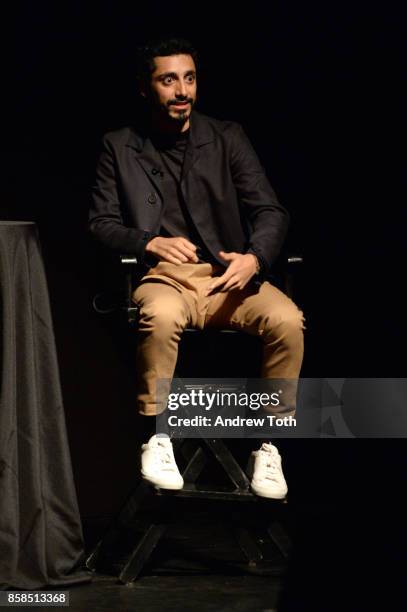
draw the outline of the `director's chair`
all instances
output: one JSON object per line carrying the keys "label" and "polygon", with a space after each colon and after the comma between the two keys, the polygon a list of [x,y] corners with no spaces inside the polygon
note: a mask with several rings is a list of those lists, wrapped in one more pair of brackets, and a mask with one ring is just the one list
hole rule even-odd
{"label": "director's chair", "polygon": [[[143,480],[131,493],[99,542],[89,555],[86,562],[88,569],[96,570],[111,553],[124,530],[130,529],[134,535],[134,545],[119,573],[119,581],[125,584],[135,581],[173,520],[173,500],[209,500],[230,503],[257,504],[256,508],[265,510],[270,519],[262,534],[255,534],[253,528],[242,522],[240,512],[231,512],[231,530],[247,561],[246,571],[267,575],[278,574],[284,568],[290,552],[290,540],[283,526],[287,513],[287,500],[271,500],[257,497],[251,492],[249,478],[222,439],[201,437],[197,439],[173,439],[174,452],[185,483],[182,490],[176,491],[156,489]],[[101,305],[101,294],[95,296],[93,305],[97,312],[105,313],[120,310],[130,328],[137,329],[138,309],[132,301],[137,258],[122,255],[119,260],[124,271],[124,295],[119,303]],[[302,256],[288,256],[280,286],[291,298],[293,294],[294,279],[298,265],[302,263]],[[203,484],[198,480],[212,458],[228,478],[228,485]],[[148,520],[143,522],[141,530],[137,526],[144,507],[154,500],[154,504]],[[232,337],[242,333],[232,330],[216,330],[208,333]],[[207,333],[192,329],[185,329],[187,335]],[[272,563],[266,559],[266,551],[272,550]],[[264,545],[268,538],[268,548]]]}

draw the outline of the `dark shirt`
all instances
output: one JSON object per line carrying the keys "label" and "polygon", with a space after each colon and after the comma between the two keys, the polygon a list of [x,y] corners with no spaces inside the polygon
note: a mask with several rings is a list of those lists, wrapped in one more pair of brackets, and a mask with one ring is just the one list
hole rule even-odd
{"label": "dark shirt", "polygon": [[[173,137],[158,135],[152,136],[152,141],[162,163],[162,187],[164,202],[164,208],[161,220],[160,236],[173,237],[181,236],[189,240],[197,246],[197,254],[200,261],[205,262],[217,263],[206,247],[193,222],[185,202],[180,185],[182,176],[182,171],[189,135],[189,129]],[[197,203],[190,203],[191,206]]]}

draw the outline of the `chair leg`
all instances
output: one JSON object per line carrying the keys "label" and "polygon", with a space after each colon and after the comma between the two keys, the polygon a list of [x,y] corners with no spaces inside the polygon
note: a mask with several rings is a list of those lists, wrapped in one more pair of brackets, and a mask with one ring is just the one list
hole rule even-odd
{"label": "chair leg", "polygon": [[201,473],[207,462],[207,459],[203,450],[201,447],[198,447],[193,455],[190,459],[183,473],[183,476],[185,483],[195,483],[197,479]]}
{"label": "chair leg", "polygon": [[254,539],[250,534],[248,530],[240,527],[234,527],[234,534],[239,545],[242,551],[247,558],[250,567],[255,567],[263,561],[263,555],[260,549]]}
{"label": "chair leg", "polygon": [[167,529],[167,525],[163,524],[151,524],[132,553],[128,561],[122,570],[119,576],[119,580],[124,584],[128,584],[135,581],[146,563],[150,557],[157,544]]}
{"label": "chair leg", "polygon": [[96,570],[99,560],[103,557],[103,553],[109,551],[114,547],[120,536],[121,531],[115,522],[108,529],[101,540],[97,544],[86,559],[86,566],[88,570],[94,571]]}
{"label": "chair leg", "polygon": [[286,532],[278,521],[274,521],[268,526],[267,531],[270,537],[273,542],[285,559],[288,559],[291,551],[291,540]]}
{"label": "chair leg", "polygon": [[93,572],[96,568],[99,560],[102,557],[104,552],[108,552],[113,549],[120,536],[123,527],[128,526],[134,518],[145,498],[151,494],[151,488],[147,483],[143,481],[139,485],[130,495],[124,504],[118,516],[111,523],[103,536],[87,558],[86,561],[86,567]]}
{"label": "chair leg", "polygon": [[204,441],[208,447],[225,470],[228,476],[238,489],[248,490],[250,487],[250,482],[245,473],[221,439],[204,439]]}

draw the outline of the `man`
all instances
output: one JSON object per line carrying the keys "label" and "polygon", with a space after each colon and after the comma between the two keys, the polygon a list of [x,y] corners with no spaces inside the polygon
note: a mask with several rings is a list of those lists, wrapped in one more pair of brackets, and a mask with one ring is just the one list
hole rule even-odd
{"label": "man", "polygon": [[[137,386],[139,411],[149,419],[165,408],[158,403],[156,388],[158,379],[172,379],[175,369],[179,339],[185,327],[227,327],[262,336],[264,352],[261,376],[265,379],[298,380],[303,355],[303,314],[290,299],[266,280],[283,244],[288,224],[288,214],[278,201],[249,141],[238,124],[206,117],[193,109],[197,95],[197,55],[191,44],[183,40],[171,39],[148,44],[140,53],[139,84],[149,112],[141,127],[129,127],[106,134],[98,164],[96,182],[93,189],[93,206],[90,213],[90,228],[95,237],[108,247],[120,253],[135,255],[146,271],[132,297],[139,308],[139,338],[137,358]],[[168,437],[154,435],[142,448],[142,476],[158,487],[180,489],[183,484]],[[266,497],[281,498],[286,495],[287,487],[281,467],[281,458],[275,446],[265,441],[254,455],[253,492]],[[287,416],[295,413],[295,393],[287,391],[284,404],[278,409]]]}

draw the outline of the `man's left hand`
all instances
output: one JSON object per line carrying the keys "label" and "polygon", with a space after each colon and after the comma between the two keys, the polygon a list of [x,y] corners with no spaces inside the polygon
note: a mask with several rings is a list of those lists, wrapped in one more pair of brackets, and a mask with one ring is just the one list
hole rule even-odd
{"label": "man's left hand", "polygon": [[223,292],[226,292],[235,289],[243,289],[254,275],[257,269],[257,259],[255,255],[251,253],[243,254],[233,252],[227,253],[220,250],[219,255],[229,264],[224,274],[215,280],[211,282],[206,291],[206,295],[208,295],[217,289]]}

